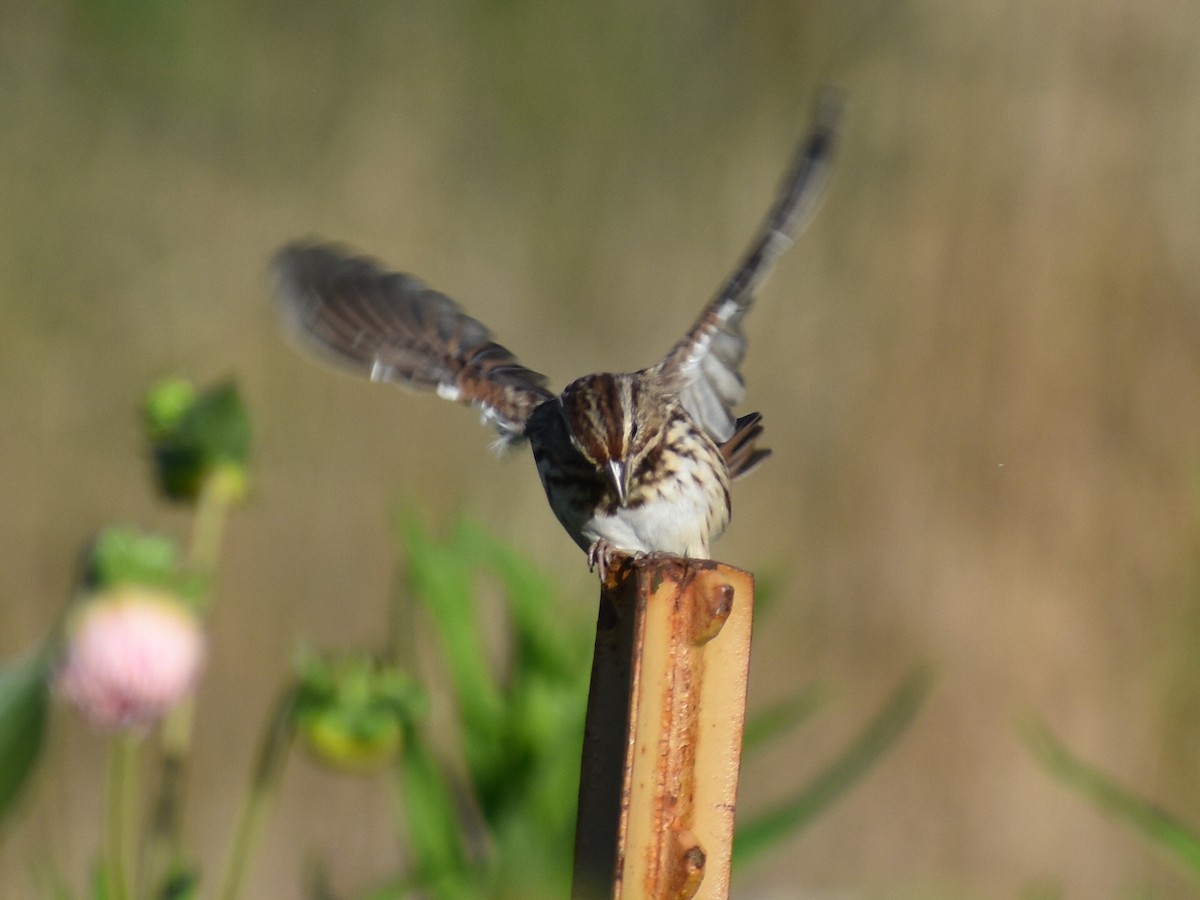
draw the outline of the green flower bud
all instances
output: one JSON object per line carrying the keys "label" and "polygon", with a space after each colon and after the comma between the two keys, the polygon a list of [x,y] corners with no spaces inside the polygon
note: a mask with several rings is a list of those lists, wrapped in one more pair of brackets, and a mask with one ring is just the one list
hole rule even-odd
{"label": "green flower bud", "polygon": [[190,381],[180,378],[166,379],[154,386],[148,394],[143,409],[145,423],[152,440],[168,434],[179,425],[186,413],[195,403],[197,392],[195,387]]}
{"label": "green flower bud", "polygon": [[84,586],[92,592],[100,592],[122,584],[161,588],[191,601],[195,599],[202,586],[197,577],[181,570],[179,552],[176,542],[168,537],[143,533],[127,527],[111,527],[99,532],[88,550],[83,578]]}
{"label": "green flower bud", "polygon": [[234,383],[223,384],[198,393],[186,381],[175,380],[161,383],[149,393],[145,406],[147,436],[151,444],[159,487],[169,499],[193,503],[210,477],[217,479],[214,486],[229,501],[241,499],[246,493],[250,435],[249,417]]}
{"label": "green flower bud", "polygon": [[387,766],[402,748],[405,731],[423,710],[423,695],[415,681],[406,673],[366,655],[355,655],[337,661],[310,657],[301,662],[300,688],[296,710],[297,727],[313,757],[323,764],[340,771],[358,774],[375,772]]}

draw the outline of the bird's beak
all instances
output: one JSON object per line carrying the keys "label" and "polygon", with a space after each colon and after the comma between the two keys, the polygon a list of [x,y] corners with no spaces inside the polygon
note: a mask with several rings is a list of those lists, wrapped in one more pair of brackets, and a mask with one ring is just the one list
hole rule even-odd
{"label": "bird's beak", "polygon": [[618,498],[620,504],[624,505],[628,495],[627,472],[624,462],[617,460],[609,460],[605,466],[605,473]]}

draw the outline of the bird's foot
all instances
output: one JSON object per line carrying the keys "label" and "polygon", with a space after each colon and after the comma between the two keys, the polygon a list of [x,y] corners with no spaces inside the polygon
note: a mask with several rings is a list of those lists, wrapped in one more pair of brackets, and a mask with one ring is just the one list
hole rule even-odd
{"label": "bird's foot", "polygon": [[604,539],[599,539],[590,546],[587,555],[590,571],[597,572],[602,582],[606,582],[610,573],[615,571],[624,557],[636,565],[642,563],[681,558],[676,554],[664,550],[644,551],[623,551]]}
{"label": "bird's foot", "polygon": [[588,550],[589,571],[597,572],[602,583],[607,581],[609,572],[613,570],[620,557],[633,555],[634,559],[642,554],[627,554],[617,548],[605,539],[597,539]]}

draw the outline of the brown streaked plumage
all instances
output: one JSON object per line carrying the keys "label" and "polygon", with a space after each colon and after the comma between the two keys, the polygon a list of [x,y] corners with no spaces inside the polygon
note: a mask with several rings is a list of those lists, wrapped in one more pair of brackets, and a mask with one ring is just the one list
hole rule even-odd
{"label": "brown streaked plumage", "polygon": [[462,311],[456,302],[410,275],[389,272],[371,260],[350,255],[328,244],[292,243],[278,253],[274,265],[281,311],[292,329],[323,353],[368,375],[373,381],[391,381],[409,386],[435,390],[439,395],[473,405],[508,439],[519,440],[532,409],[554,395],[544,388],[545,377],[519,364],[507,349],[491,340],[489,329]]}
{"label": "brown streaked plumage", "polygon": [[613,553],[639,554],[657,552],[702,558],[730,520],[729,482],[755,468],[770,452],[755,446],[763,428],[760,414],[733,415],[745,392],[740,366],[747,345],[740,326],[756,294],[777,260],[813,214],[828,177],[840,103],[828,93],[819,102],[812,131],[800,147],[775,202],[748,253],[683,338],[657,364],[633,373],[587,375],[572,382],[559,396],[546,389],[544,377],[520,364],[512,353],[494,341],[489,330],[450,299],[417,279],[327,245],[295,242],[278,253],[274,264],[280,306],[293,331],[330,357],[375,379],[428,390],[479,409],[507,446],[528,439],[554,515],[603,574]]}

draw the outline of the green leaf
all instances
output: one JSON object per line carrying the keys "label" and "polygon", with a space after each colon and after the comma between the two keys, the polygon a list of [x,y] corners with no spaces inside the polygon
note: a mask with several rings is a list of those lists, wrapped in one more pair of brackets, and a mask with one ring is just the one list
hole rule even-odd
{"label": "green leaf", "polygon": [[171,873],[158,895],[158,900],[195,900],[199,895],[199,875],[194,871],[187,869],[183,869]]}
{"label": "green leaf", "polygon": [[[470,799],[457,798],[476,813],[467,828],[486,827],[487,860],[469,865],[476,896],[529,896],[533,886],[568,889],[584,715],[590,666],[590,636],[586,617],[565,617],[555,610],[556,596],[549,582],[519,554],[468,521],[458,525],[446,540],[433,540],[412,513],[404,511],[397,518],[414,596],[430,617],[455,688],[460,720],[461,757],[466,760]],[[509,668],[502,679],[493,672],[484,651],[476,606],[481,581],[491,576],[500,584],[508,613],[512,646]],[[457,882],[451,878],[436,886],[423,881],[427,894],[453,897]]]}
{"label": "green leaf", "polygon": [[1099,808],[1123,823],[1163,850],[1194,873],[1200,873],[1200,835],[1171,814],[1125,789],[1105,774],[1076,757],[1055,738],[1044,724],[1036,720],[1029,720],[1020,727],[1023,739],[1031,752],[1053,777],[1084,796]]}
{"label": "green leaf", "polygon": [[92,894],[93,900],[108,900],[110,893],[108,885],[108,875],[102,862],[97,864],[92,877]]}
{"label": "green leaf", "polygon": [[195,386],[189,380],[181,378],[173,378],[157,383],[148,393],[143,409],[144,420],[148,433],[152,439],[157,440],[168,435],[177,429],[190,408],[195,404],[197,393]]}
{"label": "green leaf", "polygon": [[743,752],[747,753],[760,748],[779,735],[811,718],[828,700],[828,691],[820,685],[812,685],[756,715],[746,724],[743,736]]}
{"label": "green leaf", "polygon": [[453,792],[447,778],[416,729],[410,729],[399,765],[399,777],[407,824],[408,840],[414,867],[414,876],[422,884],[443,886],[448,893],[437,896],[458,896],[452,885],[466,885],[468,862]]}
{"label": "green leaf", "polygon": [[147,437],[152,447],[159,487],[168,498],[180,501],[195,501],[206,479],[215,472],[222,472],[231,499],[236,499],[244,490],[251,439],[250,418],[234,383],[228,382],[198,394],[188,392],[186,382],[172,381],[157,386],[151,391],[144,408]]}
{"label": "green leaf", "polygon": [[93,542],[89,552],[85,579],[90,589],[101,590],[119,584],[134,584],[176,590],[180,582],[178,547],[173,539],[153,534],[145,534],[127,527],[109,527],[100,532]]}
{"label": "green leaf", "polygon": [[910,673],[893,692],[883,708],[846,750],[820,773],[796,796],[776,809],[738,828],[735,833],[734,862],[740,866],[804,828],[862,778],[907,729],[924,703],[932,684],[932,673],[922,665]]}
{"label": "green leaf", "polygon": [[44,740],[48,707],[49,655],[44,650],[0,669],[0,820],[11,810],[33,770]]}
{"label": "green leaf", "polygon": [[519,671],[535,671],[539,674],[574,679],[582,672],[590,672],[590,637],[586,628],[572,629],[555,607],[555,592],[549,581],[521,554],[470,522],[462,522],[456,531],[455,542],[479,565],[497,573],[504,588],[516,645],[513,662]]}
{"label": "green leaf", "polygon": [[245,465],[249,456],[251,432],[250,419],[234,382],[227,382],[202,393],[181,417],[178,434],[181,439],[198,447],[211,465],[224,461]]}
{"label": "green leaf", "polygon": [[202,573],[183,569],[176,541],[168,537],[140,532],[130,527],[109,527],[100,532],[89,547],[83,577],[83,586],[97,593],[116,586],[129,585],[161,589],[187,602],[194,608],[201,608],[209,582]]}
{"label": "green leaf", "polygon": [[457,543],[436,543],[416,520],[415,516],[405,514],[400,519],[400,529],[408,563],[408,573],[413,592],[431,619],[454,683],[456,696],[466,729],[482,736],[491,736],[497,733],[504,715],[504,704],[494,676],[488,667],[474,602],[474,573],[471,559]]}

